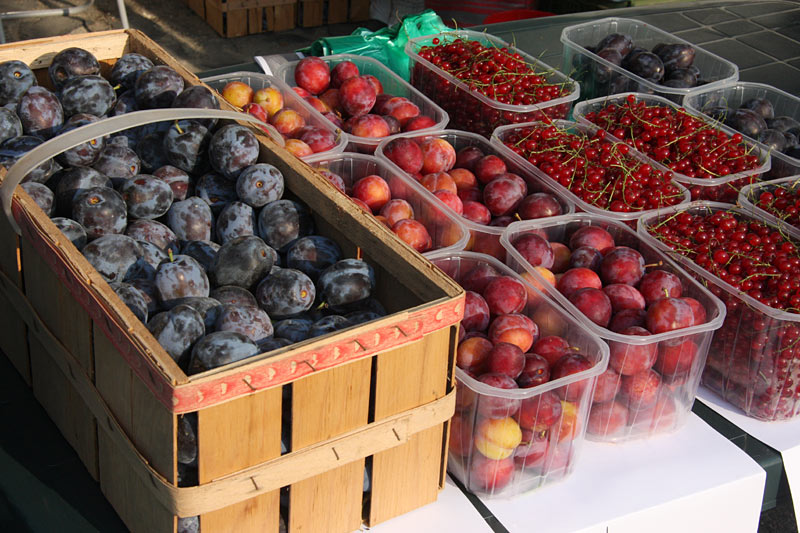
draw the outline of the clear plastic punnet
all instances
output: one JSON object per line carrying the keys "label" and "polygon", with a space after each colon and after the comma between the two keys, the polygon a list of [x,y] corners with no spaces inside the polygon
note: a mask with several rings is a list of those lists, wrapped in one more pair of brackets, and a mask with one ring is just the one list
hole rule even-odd
{"label": "clear plastic punnet", "polygon": [[[743,138],[742,142],[747,152],[758,156],[758,165],[750,170],[727,174],[711,178],[691,177],[678,171],[672,170],[676,181],[690,189],[692,200],[703,200],[727,202],[735,202],[741,187],[759,180],[770,170],[771,162],[769,151],[764,146],[749,139]],[[635,100],[635,104],[643,103],[647,106],[667,107],[676,110],[682,110],[706,123],[710,131],[722,131],[729,137],[736,135],[736,131],[717,121],[677,105],[668,99],[660,96],[638,93],[623,93],[584,101],[576,104],[573,114],[576,121],[583,123],[592,124],[586,117],[589,113],[601,111],[611,105],[625,105],[631,95]],[[653,165],[666,170],[670,169],[645,152],[644,156]],[[629,139],[620,139],[627,143],[632,144]],[[606,128],[607,132],[612,128]]]}
{"label": "clear plastic punnet", "polygon": [[[770,101],[775,118],[786,117],[793,119],[783,127],[787,129],[794,127],[793,121],[800,121],[800,99],[796,96],[766,84],[740,81],[717,87],[699,87],[686,96],[683,103],[688,110],[698,113],[713,119],[713,115],[724,114],[726,119],[737,109],[747,102],[754,99],[762,99]],[[771,150],[772,162],[769,172],[765,175],[769,179],[775,179],[800,174],[800,159],[778,151]],[[759,140],[745,134],[740,128],[736,130],[755,142]],[[768,128],[773,124],[766,124]]]}
{"label": "clear plastic punnet", "polygon": [[[683,426],[693,403],[712,337],[723,322],[725,309],[720,300],[661,251],[641,237],[626,224],[597,215],[579,213],[545,220],[517,222],[508,227],[500,240],[508,251],[508,263],[584,324],[593,334],[607,342],[610,349],[609,368],[598,378],[588,423],[587,438],[602,441],[621,442],[673,431]],[[554,264],[553,271],[532,264],[539,256],[531,255],[526,242],[535,234],[552,243],[560,243],[573,253],[589,246],[584,243],[587,228],[599,228],[609,233],[614,242],[605,241],[608,245],[637,250],[643,259],[641,282],[632,278],[640,292],[618,290],[620,282],[610,277],[606,270],[625,268],[633,272],[624,262],[629,249],[618,255],[606,250],[607,259],[598,265],[599,275],[577,263]],[[563,274],[571,270],[589,270],[589,277],[606,280],[601,291],[608,297],[608,303],[592,305],[592,312],[605,305],[609,321],[603,326],[598,316],[592,320],[578,308],[586,309],[583,302],[573,294],[565,296],[567,285],[556,284],[555,276],[559,274],[570,277],[575,274]],[[691,299],[702,311],[693,316],[705,316],[701,323],[678,329],[669,329],[663,322],[671,307],[662,302],[680,298]],[[668,287],[669,298],[661,298],[661,286]]]}
{"label": "clear plastic punnet", "polygon": [[[469,252],[439,253],[428,256],[433,263],[459,283],[469,286],[468,278],[475,272],[488,270],[500,276],[508,276],[522,283],[528,293],[527,303],[519,314],[534,322],[540,337],[559,336],[569,354],[564,358],[583,360],[579,371],[527,388],[504,389],[491,385],[491,380],[480,376],[475,368],[466,370],[457,366],[456,412],[450,423],[448,470],[471,491],[487,497],[509,498],[563,479],[575,469],[584,440],[596,377],[604,372],[608,363],[608,347],[579,320],[571,316],[507,266],[491,256]],[[481,337],[474,341],[467,332],[458,345],[464,359],[473,342],[490,343]]]}
{"label": "clear plastic punnet", "polygon": [[[429,133],[444,129],[450,120],[447,112],[425,95],[377,60],[367,57],[348,54],[336,54],[320,58],[333,68],[336,64],[347,61],[354,63],[358,68],[360,75],[372,75],[381,83],[384,94],[407,98],[420,109],[420,114],[431,118],[434,125],[418,130],[421,133]],[[390,135],[386,137],[362,137],[347,133],[349,143],[345,150],[372,154],[377,146],[384,138],[390,138],[398,134]],[[289,86],[295,86],[295,70],[299,61],[294,61],[279,66],[275,72],[275,76]]]}
{"label": "clear plastic punnet", "polygon": [[[800,198],[797,194],[800,190],[800,176],[796,175],[783,178],[755,183],[742,188],[739,195],[738,202],[742,208],[753,213],[757,217],[766,222],[782,227],[796,238],[800,239]],[[766,197],[764,193],[770,193]]]}
{"label": "clear plastic punnet", "polygon": [[314,126],[330,132],[334,135],[335,143],[330,149],[310,155],[301,158],[306,159],[318,153],[338,153],[343,152],[348,141],[346,135],[338,128],[334,126],[283,82],[274,77],[265,74],[242,71],[205,78],[201,80],[220,94],[227,84],[235,81],[242,82],[248,85],[255,91],[266,88],[273,87],[282,93],[284,103],[282,107],[296,111],[302,118],[305,126]]}
{"label": "clear plastic punnet", "polygon": [[733,63],[671,34],[639,20],[611,17],[565,27],[560,38],[563,45],[562,64],[562,71],[568,73],[581,84],[582,98],[593,98],[631,91],[656,94],[670,99],[678,103],[696,88],[673,88],[641,77],[600,57],[588,49],[594,47],[608,35],[617,33],[630,36],[634,46],[652,50],[658,43],[691,45],[695,51],[693,65],[699,69],[701,79],[708,83],[702,87],[717,87],[722,84],[738,80],[739,74],[738,67]]}
{"label": "clear plastic punnet", "polygon": [[339,154],[322,154],[308,160],[307,163],[317,170],[327,170],[336,174],[343,179],[346,191],[350,191],[353,185],[360,179],[370,175],[377,175],[384,179],[389,186],[392,199],[405,200],[413,210],[413,219],[419,221],[427,231],[432,243],[429,253],[455,251],[463,250],[469,239],[469,233],[455,214],[450,212],[427,190],[394,166],[372,155],[346,152]]}
{"label": "clear plastic punnet", "polygon": [[[412,132],[401,136],[422,141],[427,138],[436,138],[445,140],[458,152],[467,147],[476,147],[485,155],[495,155],[505,160],[507,171],[518,175],[525,180],[528,190],[528,194],[537,193],[547,193],[553,196],[560,206],[562,215],[574,212],[574,204],[571,198],[565,194],[548,178],[542,178],[538,173],[508,157],[481,135],[457,130],[448,129],[429,135],[422,135]],[[478,223],[459,215],[443,202],[434,197],[447,210],[455,215],[469,232],[469,239],[464,248],[464,250],[487,254],[497,258],[501,261],[505,259],[505,251],[500,242],[500,236],[505,227]],[[376,156],[413,180],[409,175],[405,173],[392,161],[391,154],[387,155],[387,146],[392,140],[386,140],[379,145],[375,152]]]}
{"label": "clear plastic punnet", "polygon": [[[703,385],[751,417],[765,421],[788,420],[800,414],[800,351],[797,344],[800,337],[800,314],[768,306],[757,299],[713,274],[685,255],[680,248],[674,249],[658,238],[659,228],[671,222],[684,223],[679,217],[710,217],[720,213],[730,213],[736,221],[763,226],[763,220],[744,209],[730,204],[699,201],[640,219],[638,231],[642,239],[673,257],[724,303],[727,313],[721,328],[714,334],[702,379]],[[782,227],[767,225],[772,235],[777,235],[782,242],[790,242],[795,251],[800,245],[800,241],[786,236]]]}
{"label": "clear plastic punnet", "polygon": [[[486,33],[467,30],[457,30],[440,34],[415,38],[406,43],[406,52],[410,59],[410,82],[450,114],[450,127],[489,136],[496,127],[506,124],[567,117],[574,101],[578,99],[580,92],[579,84],[554,68],[498,38]],[[520,105],[501,102],[469,88],[467,83],[420,56],[420,52],[423,47],[453,42],[460,39],[466,41],[476,41],[490,48],[507,49],[507,54],[517,54],[542,77],[545,84],[562,86],[562,95],[550,100]]]}
{"label": "clear plastic punnet", "polygon": [[[639,210],[617,211],[587,202],[571,190],[571,186],[577,186],[582,184],[574,182],[568,187],[564,186],[505,144],[516,135],[522,135],[526,128],[544,125],[540,123],[515,124],[500,127],[495,130],[490,142],[505,157],[519,166],[528,170],[566,197],[575,204],[576,210],[603,216],[627,223],[634,228],[638,218],[652,210]],[[579,123],[563,120],[557,120],[549,124],[565,132],[580,134],[591,137],[597,134],[600,129],[588,122]],[[625,170],[632,173],[646,165],[650,166],[662,172],[672,172],[664,167],[653,165],[647,157],[632,148],[628,153],[630,156],[631,166]],[[672,178],[671,183],[675,186],[680,204],[690,202],[690,192],[682,185]],[[622,142],[606,133],[605,139],[617,143]]]}

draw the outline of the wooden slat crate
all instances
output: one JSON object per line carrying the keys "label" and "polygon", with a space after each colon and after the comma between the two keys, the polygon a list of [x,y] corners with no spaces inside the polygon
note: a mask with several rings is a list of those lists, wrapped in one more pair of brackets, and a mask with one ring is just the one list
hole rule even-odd
{"label": "wooden slat crate", "polygon": [[[284,175],[288,195],[306,202],[313,212],[318,233],[337,240],[347,257],[362,253],[375,269],[378,282],[376,292],[391,314],[379,320],[190,377],[185,375],[92,267],[20,188],[13,197],[12,212],[23,233],[18,237],[5,217],[0,216],[0,320],[21,334],[0,336],[0,347],[33,388],[34,393],[76,451],[124,522],[132,531],[175,532],[178,517],[199,515],[201,531],[278,531],[283,490],[288,490],[288,526],[290,531],[352,531],[364,521],[370,526],[435,500],[444,480],[449,416],[453,413],[454,359],[458,324],[463,313],[463,290],[374,219],[336,192],[327,181],[270,139],[261,135],[261,161],[276,165]],[[49,85],[45,71],[55,53],[73,45],[93,52],[106,72],[123,53],[136,52],[173,67],[190,84],[202,83],[147,37],[132,29],[0,45],[0,61],[17,58],[31,65],[43,85]],[[199,486],[177,488],[177,426],[180,415],[196,412],[198,423]],[[290,426],[289,453],[281,455],[281,433]],[[369,464],[371,491],[362,495],[365,465]]]}
{"label": "wooden slat crate", "polygon": [[220,35],[224,37],[237,37],[271,31],[284,31],[294,28],[297,15],[297,0],[183,0],[187,5],[202,18]]}
{"label": "wooden slat crate", "polygon": [[359,22],[369,20],[370,0],[299,0],[298,19],[298,25],[302,27],[314,27],[326,24],[333,24],[349,22]]}

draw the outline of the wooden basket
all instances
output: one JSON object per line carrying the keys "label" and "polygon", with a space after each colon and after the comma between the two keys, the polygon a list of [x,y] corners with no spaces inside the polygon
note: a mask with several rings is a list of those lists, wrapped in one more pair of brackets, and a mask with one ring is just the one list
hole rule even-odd
{"label": "wooden basket", "polygon": [[[365,520],[370,526],[435,500],[444,478],[449,418],[453,411],[453,373],[457,327],[463,312],[463,289],[393,236],[387,228],[335,191],[332,185],[269,138],[261,136],[261,160],[277,166],[284,175],[288,194],[305,202],[313,212],[319,233],[335,239],[350,258],[361,251],[377,272],[377,295],[392,313],[386,318],[190,377],[184,374],[71,243],[20,188],[12,197],[13,219],[23,232],[19,238],[8,220],[0,216],[0,319],[8,330],[0,338],[0,346],[33,388],[34,393],[75,450],[131,531],[176,531],[177,517],[199,515],[202,531],[278,531],[282,490],[288,493],[288,527],[294,531],[352,531]],[[201,82],[135,29],[39,40],[0,46],[0,61],[19,58],[36,68],[38,78],[47,85],[45,69],[55,52],[74,45],[93,52],[106,70],[124,53],[137,52],[176,69],[190,85]],[[182,413],[197,413],[199,486],[177,488],[177,422]],[[290,452],[281,456],[281,430],[290,423]],[[362,492],[365,465],[369,465],[371,490],[366,498]]]}
{"label": "wooden basket", "polygon": [[183,0],[187,5],[202,18],[220,35],[224,37],[237,37],[271,31],[282,31],[294,29],[297,10],[297,0]]}
{"label": "wooden basket", "polygon": [[298,25],[302,27],[314,27],[326,24],[333,24],[351,22],[359,22],[369,20],[370,0],[299,0],[298,19]]}

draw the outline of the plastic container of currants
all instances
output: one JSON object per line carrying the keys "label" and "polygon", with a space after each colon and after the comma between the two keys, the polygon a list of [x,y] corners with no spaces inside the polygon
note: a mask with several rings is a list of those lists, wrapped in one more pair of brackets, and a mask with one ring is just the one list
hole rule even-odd
{"label": "plastic container of currants", "polygon": [[541,337],[558,335],[569,352],[583,355],[582,366],[574,368],[575,372],[529,388],[502,389],[480,381],[461,368],[456,367],[456,414],[451,418],[448,470],[471,491],[487,497],[508,498],[562,479],[573,471],[584,441],[592,394],[597,376],[604,372],[608,363],[608,347],[578,320],[568,314],[506,265],[491,256],[470,252],[438,253],[429,255],[430,261],[459,283],[474,271],[485,269],[519,280],[528,291],[527,303],[521,313],[536,323]]}
{"label": "plastic container of currants", "polygon": [[[739,81],[718,87],[701,87],[687,95],[683,103],[687,110],[705,116],[712,120],[720,120],[729,124],[729,117],[744,104],[755,99],[765,100],[770,103],[775,119],[760,123],[757,118],[748,122],[738,122],[739,128],[734,124],[730,124],[735,129],[754,142],[758,141],[758,135],[747,134],[746,128],[753,132],[760,132],[766,129],[777,129],[782,132],[800,127],[800,99],[796,96],[766,84]],[[768,145],[764,144],[767,149],[771,149],[772,163],[767,178],[774,179],[800,174],[800,159],[782,152],[779,144]],[[787,142],[783,149],[788,149],[791,145]],[[790,132],[796,137],[798,131],[794,130]],[[800,154],[800,149],[793,154]]]}
{"label": "plastic container of currants", "polygon": [[[421,133],[439,131],[446,127],[450,119],[447,113],[428,97],[378,61],[372,58],[348,54],[336,54],[320,58],[333,67],[342,62],[349,61],[355,64],[358,68],[360,75],[371,75],[378,79],[382,87],[383,93],[406,98],[419,108],[420,114],[432,118],[433,125],[417,130]],[[346,132],[348,143],[346,150],[367,153],[373,153],[378,144],[385,138],[390,138],[398,134],[381,137],[355,136]],[[290,86],[295,85],[295,70],[299,61],[294,61],[279,66],[275,72],[275,77]]]}
{"label": "plastic container of currants", "polygon": [[[607,342],[610,349],[609,367],[598,379],[588,423],[587,438],[601,441],[620,442],[649,437],[676,430],[685,423],[692,405],[714,332],[722,325],[726,309],[714,295],[660,250],[623,223],[593,214],[580,213],[551,219],[517,222],[508,227],[501,240],[509,255],[508,265],[514,270],[521,273],[574,316],[593,334]],[[559,250],[553,249],[561,258],[550,267],[533,266],[529,259],[544,257],[532,249],[530,241],[560,243]],[[676,307],[689,311],[688,317],[677,330],[670,320],[671,310]],[[598,248],[608,247],[604,257]]]}
{"label": "plastic container of currants", "polygon": [[[733,231],[740,222],[750,225],[750,233],[763,238],[767,236],[773,244],[783,243],[778,250],[785,252],[784,245],[788,248],[789,258],[796,257],[800,241],[787,237],[782,227],[763,222],[759,216],[731,204],[698,201],[640,219],[638,231],[642,239],[673,257],[722,301],[728,310],[721,328],[714,334],[702,379],[703,385],[744,412],[747,416],[764,421],[788,420],[800,415],[800,352],[796,343],[800,335],[800,314],[767,305],[750,294],[725,281],[679,251],[673,249],[653,234],[665,226],[687,224],[689,231],[682,227],[677,230],[682,234],[696,235],[701,232],[694,227],[696,217],[711,221],[722,214],[730,213],[736,221],[733,227],[720,225],[724,234],[734,236],[738,231]],[[720,242],[720,247],[725,254],[733,248],[734,240]],[[724,256],[709,260],[724,260]]]}
{"label": "plastic container of currants", "polygon": [[[463,250],[469,239],[469,233],[456,215],[450,212],[427,190],[394,166],[373,155],[346,152],[339,154],[321,154],[307,160],[308,164],[319,170],[325,169],[338,175],[343,179],[346,191],[350,192],[357,181],[367,176],[376,175],[384,179],[389,186],[392,200],[403,200],[409,203],[413,211],[412,219],[421,223],[427,231],[430,241],[430,246],[421,251],[425,253],[433,253],[437,251],[454,251]],[[395,234],[402,235],[401,229]]]}
{"label": "plastic container of currants", "polygon": [[798,190],[800,190],[800,176],[795,175],[783,178],[755,183],[741,189],[737,203],[744,209],[751,212],[764,221],[784,229],[794,237],[800,239],[800,202],[798,202]]}
{"label": "plastic container of currants", "polygon": [[[754,155],[758,158],[751,169],[717,175],[711,178],[690,176],[667,167],[645,149],[639,149],[650,163],[658,168],[673,172],[675,180],[689,188],[692,200],[724,201],[735,202],[741,187],[759,180],[771,168],[771,160],[768,150],[762,145],[742,136],[741,144],[747,155]],[[586,115],[603,111],[612,105],[628,106],[631,98],[635,100],[634,105],[643,103],[647,107],[666,107],[677,111],[686,110],[668,99],[660,96],[638,93],[623,93],[584,101],[576,104],[573,114],[576,121],[588,124],[593,124]],[[739,133],[727,126],[695,112],[687,113],[703,122],[709,130],[722,132],[729,138]],[[613,138],[633,145],[630,139],[621,139],[613,135],[615,127],[620,128],[618,124],[610,123],[605,129]],[[688,142],[687,150],[693,150],[696,138],[692,137]],[[684,156],[680,161],[688,161],[690,157]],[[602,128],[604,124],[593,123]],[[738,157],[733,157],[728,161],[734,161]],[[673,141],[666,140],[671,145]],[[634,127],[626,126],[622,129]],[[637,137],[637,141],[643,137]]]}
{"label": "plastic container of currants", "polygon": [[583,98],[594,98],[630,91],[644,92],[662,96],[679,103],[695,88],[670,87],[639,76],[601,57],[591,50],[610,34],[623,34],[631,37],[633,46],[652,50],[658,43],[690,45],[695,51],[691,65],[699,69],[699,78],[707,82],[704,87],[716,87],[739,79],[739,73],[737,65],[702,48],[642,21],[631,19],[610,17],[565,27],[560,38],[563,45],[562,71],[573,73],[573,77],[580,83]]}
{"label": "plastic container of currants", "polygon": [[[574,205],[572,199],[561,191],[548,179],[543,179],[535,172],[529,168],[508,157],[484,137],[479,134],[456,130],[447,129],[430,135],[420,135],[415,132],[404,134],[400,137],[415,139],[432,137],[445,140],[454,148],[456,153],[468,147],[475,147],[484,155],[492,155],[500,157],[505,161],[507,171],[521,176],[526,182],[529,194],[542,192],[552,195],[558,203],[562,214],[574,213]],[[462,249],[490,255],[502,261],[505,260],[505,251],[500,244],[500,237],[505,227],[477,223],[462,216],[456,215],[461,223],[469,232],[469,240]],[[392,160],[387,153],[387,147],[391,140],[386,140],[377,147],[375,154],[393,168],[406,175]],[[448,212],[456,213],[447,204],[434,197],[437,202],[444,206]]]}
{"label": "plastic container of currants", "polygon": [[319,153],[331,154],[344,152],[348,140],[345,134],[338,128],[334,126],[309,104],[305,101],[286,84],[274,77],[265,74],[242,71],[205,78],[201,80],[221,95],[223,89],[228,83],[236,81],[245,83],[255,91],[262,89],[274,87],[282,94],[284,101],[282,108],[294,110],[302,117],[304,126],[314,126],[332,133],[336,142],[330,149],[300,157],[305,160]]}
{"label": "plastic container of currants", "polygon": [[[542,181],[547,183],[576,206],[576,210],[602,216],[629,224],[633,228],[638,218],[652,210],[639,210],[619,211],[601,207],[585,201],[569,188],[563,185],[551,177],[535,165],[505,144],[519,134],[526,128],[543,125],[541,123],[527,123],[503,126],[495,130],[490,143],[505,157],[519,166],[532,172]],[[552,125],[559,131],[570,133],[583,134],[591,137],[597,134],[599,128],[588,122],[579,123],[563,120],[553,121]],[[641,169],[643,165],[648,165],[662,172],[670,172],[669,170],[652,164],[644,155],[635,150],[630,150],[628,154],[632,165],[624,170],[631,173]],[[690,202],[690,192],[682,185],[673,179],[669,182],[675,189],[676,201],[681,204]],[[607,134],[605,140],[615,143],[622,142]],[[602,194],[598,199],[602,199]]]}
{"label": "plastic container of currants", "polygon": [[[406,45],[406,53],[410,59],[410,75],[411,83],[450,113],[450,127],[483,135],[489,137],[494,129],[505,124],[547,119],[562,119],[568,116],[573,103],[580,95],[580,86],[571,78],[501,39],[486,33],[467,30],[459,30],[411,39]],[[519,54],[518,59],[533,69],[533,93],[521,98],[531,100],[526,103],[504,103],[475,89],[471,89],[468,83],[444,70],[421,56],[422,48],[450,43],[459,40],[478,42],[490,49],[507,49],[509,54]],[[537,92],[554,86],[555,95],[547,95],[547,100]],[[478,64],[488,66],[488,58]],[[520,84],[515,80],[509,84],[516,87]]]}

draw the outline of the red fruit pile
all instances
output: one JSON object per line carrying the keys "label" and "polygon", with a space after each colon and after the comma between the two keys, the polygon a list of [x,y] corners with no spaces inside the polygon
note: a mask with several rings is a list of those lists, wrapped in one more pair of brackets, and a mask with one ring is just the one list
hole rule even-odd
{"label": "red fruit pile", "polygon": [[[591,379],[582,379],[559,388],[522,399],[509,398],[476,392],[463,384],[457,388],[457,411],[451,426],[450,448],[451,460],[460,464],[469,474],[468,488],[482,492],[499,491],[511,482],[514,473],[524,470],[535,475],[553,474],[564,470],[571,458],[573,441],[579,433],[578,413]],[[458,279],[467,292],[465,310],[457,353],[457,366],[481,383],[503,390],[529,388],[590,369],[595,365],[552,328],[554,321],[564,324],[547,302],[537,306],[529,303],[527,287],[517,279],[502,274],[486,263],[479,263]]]}
{"label": "red fruit pile", "polygon": [[504,144],[588,204],[604,210],[624,213],[655,209],[680,203],[684,199],[683,192],[672,180],[672,174],[660,171],[634,157],[626,144],[608,141],[602,130],[591,136],[576,129],[568,131],[553,125],[542,123],[514,130],[503,139]]}
{"label": "red fruit pile", "polygon": [[[505,227],[514,221],[562,215],[563,209],[560,202],[552,193],[540,192],[543,187],[528,182],[519,175],[509,171],[506,160],[493,153],[486,154],[480,147],[473,145],[465,146],[457,151],[446,139],[427,136],[416,138],[399,137],[390,141],[382,148],[382,154],[412,176],[458,214],[470,221],[484,226]],[[475,234],[470,250],[503,258],[505,254],[500,245],[498,235]]]}
{"label": "red fruit pile", "polygon": [[[406,200],[399,198],[392,198],[392,191],[386,180],[377,174],[352,175],[348,176],[348,183],[352,183],[352,187],[347,187],[343,177],[323,167],[317,169],[322,175],[343,193],[348,195],[362,209],[371,214],[392,230],[398,237],[420,253],[427,252],[433,248],[433,242],[429,231],[421,221],[415,219],[414,207]],[[445,239],[449,238],[440,231],[440,238]],[[452,235],[453,239],[457,240],[458,236]]]}
{"label": "red fruit pile", "polygon": [[[649,269],[640,251],[626,246],[617,246],[612,235],[604,229],[596,226],[582,226],[561,243],[551,243],[538,232],[522,233],[511,242],[530,265],[551,269],[557,276],[556,289],[591,321],[618,334],[641,337],[673,331],[705,323],[707,312],[700,302],[684,295],[681,279],[673,273],[662,269]],[[648,432],[668,428],[677,422],[675,401],[668,387],[674,390],[688,381],[698,352],[697,338],[685,336],[662,341],[641,344],[609,340],[610,353],[609,368],[598,380],[587,432],[599,436],[618,437],[625,426],[635,426],[635,432]]]}
{"label": "red fruit pile", "polygon": [[[633,95],[629,95],[622,104],[609,102],[603,109],[587,113],[585,118],[643,153],[674,171],[690,178],[713,179],[754,170],[761,166],[757,150],[743,142],[743,136],[738,133],[731,135],[700,118],[690,115],[683,110],[664,105],[652,104],[643,101],[637,102]],[[728,186],[707,191],[705,187],[697,186],[691,187],[692,197],[720,201],[734,199],[740,188],[752,180],[743,178]]]}
{"label": "red fruit pile", "polygon": [[[744,300],[736,293],[729,293],[713,282],[708,288],[726,304],[727,314],[722,326],[713,337],[702,382],[751,416],[765,420],[789,419],[796,415],[800,408],[800,327],[792,319],[782,319],[780,313],[766,314]],[[724,210],[710,210],[695,214],[684,212],[668,218],[648,228],[650,234],[740,291],[773,308],[790,313],[800,312],[800,257],[797,246],[777,229],[738,213]]]}
{"label": "red fruit pile", "polygon": [[797,182],[794,182],[763,189],[759,192],[755,193],[756,197],[752,199],[754,205],[770,213],[776,217],[796,227],[800,227],[800,194],[798,191]]}
{"label": "red fruit pile", "polygon": [[504,111],[481,102],[470,93],[479,93],[501,104],[525,106],[543,103],[569,95],[572,89],[571,84],[552,83],[548,81],[550,73],[537,70],[518,53],[513,52],[506,47],[487,46],[477,40],[457,39],[447,42],[434,37],[432,46],[424,46],[418,50],[419,56],[467,85],[467,90],[460,89],[421,63],[416,63],[411,74],[412,84],[442,106],[450,116],[450,127],[482,134],[487,136],[499,125],[539,120],[546,116],[562,119],[568,113],[570,104],[560,104],[541,111],[524,112]]}
{"label": "red fruit pile", "polygon": [[354,62],[346,61],[336,64],[332,70],[327,62],[317,57],[308,57],[303,59],[296,65],[295,72],[296,91],[308,101],[330,121],[347,132],[358,137],[380,138],[403,131],[414,131],[435,126],[435,120],[423,114],[418,106],[408,98],[384,93],[381,81],[372,75],[361,75],[358,67]]}

